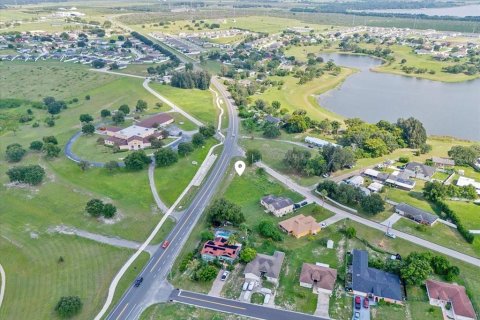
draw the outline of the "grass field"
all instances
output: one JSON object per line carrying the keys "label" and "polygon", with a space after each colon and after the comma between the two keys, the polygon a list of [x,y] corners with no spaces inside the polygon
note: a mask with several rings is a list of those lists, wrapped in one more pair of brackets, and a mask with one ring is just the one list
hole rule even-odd
{"label": "grass field", "polygon": [[152,83],[151,87],[188,113],[205,124],[212,123],[210,124],[215,124],[217,120],[217,109],[214,104],[214,98],[210,90],[186,89],[182,89],[156,83]]}
{"label": "grass field", "polygon": [[[178,163],[168,167],[158,168],[155,169],[155,182],[160,198],[169,206],[173,204],[178,197],[183,191],[193,178],[199,167],[205,158],[209,150],[217,142],[213,139],[209,139],[204,146],[195,150],[194,152],[187,156],[179,159]],[[192,164],[193,160],[197,162],[197,165]],[[218,154],[218,149],[214,153]]]}
{"label": "grass field", "polygon": [[480,229],[480,206],[476,205],[471,202],[447,201],[447,202],[450,207],[460,218],[467,229],[473,229],[477,230]]}
{"label": "grass field", "polygon": [[150,307],[143,312],[139,320],[178,320],[180,319],[185,320],[189,319],[206,320],[247,320],[248,318],[206,309],[198,308],[191,306],[178,303],[171,303],[167,304],[157,304]]}
{"label": "grass field", "polygon": [[291,112],[298,109],[304,109],[310,117],[319,121],[327,118],[331,120],[342,120],[342,117],[319,106],[315,99],[315,96],[325,92],[334,88],[344,81],[350,75],[355,71],[343,67],[341,72],[337,77],[327,73],[322,76],[302,85],[298,85],[298,78],[294,78],[293,76],[279,77],[278,76],[270,77],[271,80],[283,80],[284,84],[280,90],[276,87],[270,88],[263,93],[257,94],[251,97],[252,101],[258,99],[262,99],[270,103],[275,100],[280,102],[282,108],[285,107]]}

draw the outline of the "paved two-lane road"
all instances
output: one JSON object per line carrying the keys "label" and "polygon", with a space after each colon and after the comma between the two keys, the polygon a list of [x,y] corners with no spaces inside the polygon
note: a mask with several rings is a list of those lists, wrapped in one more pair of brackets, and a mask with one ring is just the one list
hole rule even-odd
{"label": "paved two-lane road", "polygon": [[325,320],[330,319],[321,317],[279,309],[267,307],[258,304],[246,303],[238,301],[210,296],[203,294],[180,290],[174,290],[170,296],[170,300],[209,309],[260,319],[271,320]]}

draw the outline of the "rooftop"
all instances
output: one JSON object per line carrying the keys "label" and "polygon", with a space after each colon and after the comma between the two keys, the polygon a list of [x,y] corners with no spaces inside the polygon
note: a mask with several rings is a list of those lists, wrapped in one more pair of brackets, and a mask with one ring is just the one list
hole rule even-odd
{"label": "rooftop", "polygon": [[173,117],[166,113],[160,113],[151,117],[150,117],[138,122],[137,125],[142,127],[151,128],[173,121]]}
{"label": "rooftop", "polygon": [[337,275],[337,270],[326,267],[308,263],[303,263],[302,269],[300,275],[300,282],[305,283],[312,284],[316,285],[316,287],[329,290],[333,290],[335,283]]}
{"label": "rooftop", "polygon": [[427,280],[426,283],[427,291],[430,298],[447,301],[450,301],[452,305],[454,313],[458,315],[470,318],[476,319],[476,315],[471,302],[468,296],[467,296],[465,287],[454,284],[447,283],[433,280]]}
{"label": "rooftop", "polygon": [[412,171],[416,173],[421,173],[426,176],[431,177],[435,172],[435,168],[432,167],[421,163],[415,162],[410,162],[406,165],[405,170],[407,170]]}
{"label": "rooftop", "polygon": [[282,197],[278,197],[273,195],[269,195],[267,196],[262,198],[263,202],[269,205],[271,205],[277,210],[285,208],[294,204],[292,200],[288,198]]}
{"label": "rooftop", "polygon": [[127,137],[128,138],[135,136],[140,136],[151,130],[151,129],[135,125],[133,125],[118,131],[118,133]]}
{"label": "rooftop", "polygon": [[263,275],[268,276],[266,277],[274,278],[278,279],[285,255],[285,253],[279,251],[275,251],[273,256],[262,254],[257,254],[256,258],[252,261],[247,264],[243,274],[252,273],[259,277]]}
{"label": "rooftop", "polygon": [[439,218],[435,215],[405,203],[401,203],[395,206],[395,208],[404,212],[408,215],[412,217],[414,221],[421,222],[427,222],[428,224],[432,224]]}
{"label": "rooftop", "polygon": [[304,216],[302,213],[296,216],[283,221],[278,224],[285,230],[290,233],[290,232],[296,235],[307,233],[315,233],[320,230],[320,226],[313,217],[309,216]]}
{"label": "rooftop", "polygon": [[229,245],[228,240],[222,237],[218,237],[213,240],[210,240],[205,243],[201,251],[201,254],[205,254],[212,255],[216,257],[221,257],[219,256],[227,257],[232,259],[236,259],[240,250],[241,246],[237,245]]}
{"label": "rooftop", "polygon": [[455,165],[455,161],[453,159],[438,157],[432,157],[432,162],[436,164],[438,164],[450,166],[454,166]]}

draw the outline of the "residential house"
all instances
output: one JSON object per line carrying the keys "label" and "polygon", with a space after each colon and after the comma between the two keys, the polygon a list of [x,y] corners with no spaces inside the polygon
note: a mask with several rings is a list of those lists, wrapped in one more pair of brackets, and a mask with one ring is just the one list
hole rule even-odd
{"label": "residential house", "polygon": [[368,266],[368,251],[354,249],[352,253],[353,255],[352,263],[350,272],[351,272],[352,281],[351,286],[354,294],[365,296],[367,295],[376,302],[382,299],[388,302],[402,304],[402,292],[400,279],[397,275],[373,268]]}
{"label": "residential house", "polygon": [[356,175],[351,177],[344,181],[348,184],[357,187],[362,186],[364,182],[364,178],[362,176]]}
{"label": "residential house", "polygon": [[396,175],[394,171],[394,174],[392,174],[388,175],[386,180],[385,181],[386,184],[389,185],[396,187],[400,189],[409,191],[413,189],[416,185],[416,181],[409,179],[404,175],[397,172],[396,171]]}
{"label": "residential house", "polygon": [[457,181],[456,185],[460,187],[469,186],[469,185],[473,186],[476,190],[477,194],[480,195],[480,182],[478,182],[475,180],[474,179],[462,176],[460,176]]}
{"label": "residential house", "polygon": [[337,270],[321,265],[312,264],[308,263],[303,263],[302,269],[300,275],[299,282],[300,280],[300,286],[308,288],[313,288],[313,292],[316,293],[323,292],[331,295],[336,281],[337,274]]}
{"label": "residential house", "polygon": [[378,182],[372,182],[368,187],[369,190],[375,193],[377,193],[381,191],[384,185]]}
{"label": "residential house", "polygon": [[245,278],[248,280],[253,280],[259,282],[263,278],[272,283],[278,284],[281,269],[285,255],[285,253],[279,251],[275,251],[273,256],[262,254],[257,254],[256,258],[247,264],[244,271]]}
{"label": "residential house", "polygon": [[432,157],[432,162],[434,165],[434,166],[439,168],[452,167],[455,165],[455,161],[453,159],[438,157]]}
{"label": "residential house", "polygon": [[340,146],[336,144],[322,139],[307,136],[304,141],[308,144],[313,145],[318,147],[322,147],[327,145]]}
{"label": "residential house", "polygon": [[437,215],[432,214],[420,209],[405,203],[401,203],[395,206],[395,212],[412,220],[421,224],[432,226],[438,219]]}
{"label": "residential house", "polygon": [[404,173],[411,177],[414,177],[420,179],[429,181],[432,177],[435,172],[435,168],[432,167],[421,163],[415,162],[410,162],[405,166]]}
{"label": "residential house", "polygon": [[271,115],[267,114],[264,118],[265,122],[267,122],[275,125],[279,125],[281,121],[281,119],[277,117],[275,117]]}
{"label": "residential house", "polygon": [[241,244],[236,244],[232,245],[228,244],[228,240],[222,237],[217,237],[213,240],[210,240],[205,243],[202,248],[200,253],[203,261],[213,261],[217,259],[228,263],[232,263],[238,258],[241,248]]}
{"label": "residential house", "polygon": [[452,307],[446,312],[450,313],[450,319],[459,320],[473,320],[477,319],[474,309],[464,287],[459,285],[453,284],[432,280],[426,280],[426,287],[429,300],[431,305],[444,307],[448,302]]}
{"label": "residential house", "polygon": [[301,214],[283,221],[278,224],[283,230],[297,238],[312,234],[317,234],[321,230],[320,226],[313,217]]}
{"label": "residential house", "polygon": [[280,217],[291,212],[293,212],[294,208],[294,204],[292,200],[288,198],[282,197],[277,197],[273,195],[269,195],[267,196],[262,198],[260,202],[262,206],[264,206],[267,210],[275,215],[275,216]]}

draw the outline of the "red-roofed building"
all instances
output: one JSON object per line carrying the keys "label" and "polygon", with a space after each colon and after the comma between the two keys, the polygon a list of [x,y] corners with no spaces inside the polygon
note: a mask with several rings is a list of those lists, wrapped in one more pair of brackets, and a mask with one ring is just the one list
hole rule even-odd
{"label": "red-roofed building", "polygon": [[[451,319],[460,320],[477,320],[476,315],[471,302],[466,292],[465,287],[453,284],[432,280],[427,280],[426,283],[427,292],[429,297],[430,304],[433,305],[442,307]],[[449,303],[452,305],[449,311],[444,306]]]}
{"label": "red-roofed building", "polygon": [[174,118],[170,115],[166,113],[160,113],[153,116],[143,120],[136,123],[137,126],[139,126],[147,128],[156,128],[160,126],[164,126],[170,124],[174,122]]}
{"label": "red-roofed building", "polygon": [[232,263],[238,258],[241,248],[241,244],[229,245],[228,240],[222,237],[218,237],[213,240],[210,240],[205,243],[201,251],[201,256],[204,261],[213,261],[216,259],[230,263]]}

